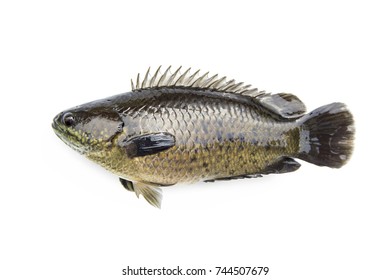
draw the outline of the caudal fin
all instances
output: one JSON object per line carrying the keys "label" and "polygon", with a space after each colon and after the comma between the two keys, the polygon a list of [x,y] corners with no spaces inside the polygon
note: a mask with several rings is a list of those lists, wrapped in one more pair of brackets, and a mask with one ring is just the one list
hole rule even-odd
{"label": "caudal fin", "polygon": [[315,110],[301,118],[300,151],[298,158],[320,166],[326,166],[334,168],[339,168],[345,164],[349,159],[352,153],[354,136],[354,123],[352,114],[347,109],[345,104],[341,103],[333,103],[321,107]]}

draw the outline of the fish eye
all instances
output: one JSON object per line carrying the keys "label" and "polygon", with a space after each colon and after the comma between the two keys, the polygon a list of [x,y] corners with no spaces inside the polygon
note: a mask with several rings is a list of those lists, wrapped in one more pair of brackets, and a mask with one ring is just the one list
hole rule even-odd
{"label": "fish eye", "polygon": [[75,119],[72,113],[68,112],[63,115],[62,120],[65,125],[69,127],[73,125],[75,121]]}
{"label": "fish eye", "polygon": [[122,122],[119,124],[118,124],[117,128],[117,132],[122,132],[123,131],[124,123]]}

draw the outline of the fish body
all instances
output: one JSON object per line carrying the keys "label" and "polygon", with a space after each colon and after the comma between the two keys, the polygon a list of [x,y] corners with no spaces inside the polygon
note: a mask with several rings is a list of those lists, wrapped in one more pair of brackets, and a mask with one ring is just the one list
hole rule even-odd
{"label": "fish body", "polygon": [[143,196],[153,205],[160,206],[161,192],[158,187],[173,185],[178,183],[256,177],[266,174],[293,172],[301,166],[292,158],[299,158],[315,164],[338,168],[344,164],[351,156],[354,132],[352,116],[343,103],[333,103],[319,108],[305,115],[305,105],[295,96],[287,93],[269,94],[233,81],[226,82],[226,77],[220,79],[216,76],[198,75],[199,70],[190,76],[189,69],[183,73],[178,70],[172,74],[167,70],[161,74],[160,67],[152,77],[148,71],[141,84],[139,77],[132,91],[81,105],[62,112],[55,117],[53,123],[54,131],[63,141],[76,150],[120,177],[121,181],[125,188]]}

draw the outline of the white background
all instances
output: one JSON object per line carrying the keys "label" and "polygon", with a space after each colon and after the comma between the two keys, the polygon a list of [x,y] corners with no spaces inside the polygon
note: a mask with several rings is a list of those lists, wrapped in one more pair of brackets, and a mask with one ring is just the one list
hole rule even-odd
{"label": "white background", "polygon": [[[389,10],[383,1],[326,1],[320,4],[314,1],[235,1],[163,1],[0,1],[0,13],[1,175],[0,188],[0,279],[148,279],[152,278],[121,276],[122,268],[145,266],[150,268],[173,267],[214,269],[208,276],[188,278],[193,279],[233,279],[233,277],[215,276],[215,266],[269,266],[271,272],[263,279],[390,279],[389,217],[390,213],[388,174],[389,150],[388,103],[389,87]],[[165,189],[162,210],[155,209],[122,188],[116,177],[71,150],[54,135],[50,123],[55,114],[69,107],[130,90],[130,78],[152,66],[159,64],[199,68],[231,77],[271,92],[293,92],[305,102],[309,110],[336,101],[346,102],[355,117],[357,131],[354,155],[344,168],[337,170],[317,167],[306,163],[295,173],[211,184],[202,183]],[[239,279],[258,279],[254,275]]]}

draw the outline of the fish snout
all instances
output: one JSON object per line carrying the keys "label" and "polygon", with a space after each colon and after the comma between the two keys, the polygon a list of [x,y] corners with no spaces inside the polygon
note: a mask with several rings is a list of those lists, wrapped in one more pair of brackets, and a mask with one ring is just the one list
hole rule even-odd
{"label": "fish snout", "polygon": [[52,127],[52,128],[56,130],[57,129],[59,128],[59,124],[61,123],[61,119],[62,119],[63,112],[62,112],[58,114],[53,118]]}

